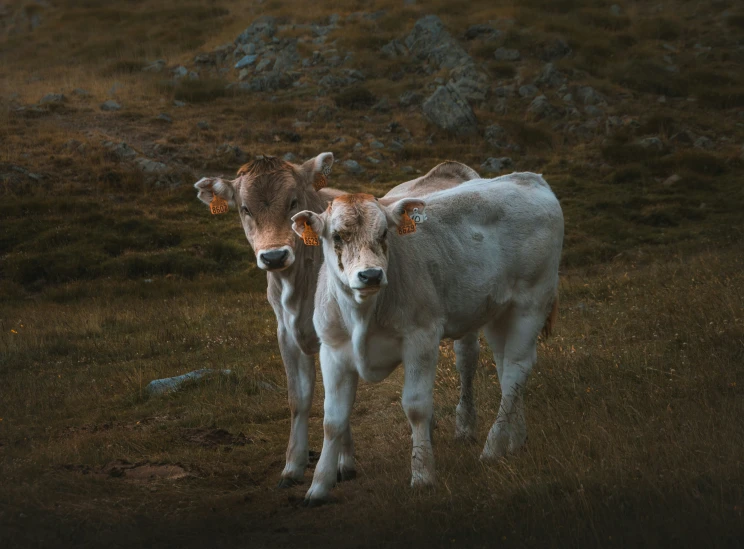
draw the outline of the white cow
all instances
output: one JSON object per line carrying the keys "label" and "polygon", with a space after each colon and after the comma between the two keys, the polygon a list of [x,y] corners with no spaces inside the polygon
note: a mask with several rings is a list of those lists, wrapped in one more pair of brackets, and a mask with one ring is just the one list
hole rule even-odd
{"label": "white cow", "polygon": [[[320,359],[325,393],[324,444],[305,503],[316,504],[326,499],[335,482],[338,456],[349,430],[349,420],[359,376],[370,383],[384,380],[402,361],[405,372],[402,404],[413,431],[412,486],[430,485],[435,479],[431,437],[433,389],[440,339],[475,335],[482,328],[493,352],[502,389],[501,405],[480,457],[485,460],[498,458],[521,447],[527,437],[522,391],[536,359],[536,340],[541,329],[549,329],[557,310],[558,269],[563,239],[563,215],[558,201],[540,174],[516,173],[490,180],[476,179],[422,198],[403,198],[390,205],[363,194],[338,196],[323,214],[304,210],[293,217],[295,231],[300,235],[308,224],[319,236],[326,259],[321,269],[315,300],[314,326],[321,341]],[[470,395],[458,405],[458,419],[474,427],[475,413]],[[468,349],[477,357],[477,345]],[[420,221],[412,228],[411,216]]]}
{"label": "white cow", "polygon": [[[258,266],[267,272],[269,301],[276,315],[279,346],[287,377],[288,400],[291,413],[291,427],[285,467],[281,475],[280,487],[292,486],[302,479],[308,462],[308,421],[315,381],[314,355],[318,352],[319,342],[313,326],[313,302],[319,270],[323,261],[322,251],[318,248],[303,246],[292,230],[291,216],[300,211],[322,212],[331,200],[343,192],[324,187],[333,162],[333,153],[325,152],[301,165],[295,165],[274,157],[264,157],[240,167],[237,179],[203,178],[196,183],[198,198],[218,212],[226,211],[228,204],[238,208],[245,234],[254,251]],[[382,200],[391,202],[402,196],[425,196],[435,191],[448,188],[479,176],[473,169],[456,162],[444,162],[423,176],[397,186]],[[468,405],[479,349],[476,334],[468,334],[455,344],[458,369],[461,373],[463,398],[459,407],[458,437],[473,437],[475,417],[470,415],[473,407]],[[340,481],[355,477],[352,438],[349,430],[343,436],[343,443],[338,455],[337,477]]]}

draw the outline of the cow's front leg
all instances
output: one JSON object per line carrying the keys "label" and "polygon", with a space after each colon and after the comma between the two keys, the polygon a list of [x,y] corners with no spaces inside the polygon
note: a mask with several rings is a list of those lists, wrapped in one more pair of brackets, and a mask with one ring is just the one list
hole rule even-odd
{"label": "cow's front leg", "polygon": [[433,391],[438,354],[438,346],[439,338],[435,335],[427,334],[406,340],[403,356],[405,375],[402,403],[405,412],[411,426],[413,448],[411,465],[412,469],[411,486],[416,487],[433,485],[435,481],[435,469],[432,445]]}
{"label": "cow's front leg", "polygon": [[324,440],[320,458],[316,466],[312,484],[305,498],[305,505],[318,505],[327,500],[330,492],[336,482],[340,463],[339,456],[350,433],[350,417],[357,390],[358,374],[351,364],[343,350],[333,348],[322,344],[320,354],[321,368],[325,392],[324,409]]}
{"label": "cow's front leg", "polygon": [[314,356],[303,353],[291,335],[280,323],[278,334],[280,349],[286,372],[287,380],[288,398],[291,415],[291,428],[289,442],[286,454],[286,464],[281,476],[279,487],[290,487],[300,482],[303,478],[308,462],[308,423],[315,381],[315,373]]}

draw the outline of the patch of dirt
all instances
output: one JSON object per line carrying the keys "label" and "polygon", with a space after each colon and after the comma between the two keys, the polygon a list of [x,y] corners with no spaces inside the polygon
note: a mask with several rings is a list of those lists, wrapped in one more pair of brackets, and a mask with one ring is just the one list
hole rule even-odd
{"label": "patch of dirt", "polygon": [[182,430],[183,438],[189,442],[197,444],[204,447],[214,448],[220,446],[241,446],[253,443],[253,439],[247,438],[242,432],[235,435],[224,429],[204,428],[191,428]]}
{"label": "patch of dirt", "polygon": [[129,482],[138,483],[146,483],[161,480],[176,480],[192,476],[180,464],[156,464],[148,462],[142,462],[133,464],[123,460],[116,460],[101,467],[92,467],[85,465],[69,465],[62,467],[66,470],[101,478],[121,478]]}

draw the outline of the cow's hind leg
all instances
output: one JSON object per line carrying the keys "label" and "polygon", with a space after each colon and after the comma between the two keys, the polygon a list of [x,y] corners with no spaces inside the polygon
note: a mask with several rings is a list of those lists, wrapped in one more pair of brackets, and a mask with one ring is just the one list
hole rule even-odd
{"label": "cow's hind leg", "polygon": [[503,356],[499,373],[502,395],[497,418],[490,431],[481,456],[484,460],[497,459],[522,447],[527,437],[523,392],[530,373],[536,361],[536,344],[537,336],[544,322],[542,315],[515,311],[504,325],[493,323],[486,326],[485,335],[494,351],[498,369],[499,365],[498,347],[503,341]]}
{"label": "cow's hind leg", "polygon": [[462,441],[474,441],[476,437],[477,413],[474,401],[473,386],[473,381],[477,368],[480,349],[478,338],[478,332],[473,332],[454,342],[454,348],[456,356],[456,366],[460,376],[461,385],[460,390],[460,399],[456,409],[456,427],[455,438]]}
{"label": "cow's hind leg", "polygon": [[287,378],[288,399],[291,415],[291,428],[288,447],[286,454],[286,464],[281,476],[279,487],[290,487],[298,483],[303,479],[308,460],[308,423],[315,381],[315,365],[313,356],[304,354],[287,332],[280,327],[278,333],[281,353],[285,367]]}
{"label": "cow's hind leg", "polygon": [[338,460],[337,481],[348,481],[356,478],[356,471],[354,453],[354,445],[350,425],[348,425],[346,431],[343,436],[341,449]]}

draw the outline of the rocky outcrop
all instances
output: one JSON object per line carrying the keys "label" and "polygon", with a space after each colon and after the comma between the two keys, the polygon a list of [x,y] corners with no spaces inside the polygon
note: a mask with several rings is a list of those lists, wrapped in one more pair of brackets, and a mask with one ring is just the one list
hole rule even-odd
{"label": "rocky outcrop", "polygon": [[441,86],[422,105],[423,113],[430,122],[440,128],[458,135],[470,135],[477,132],[477,120],[469,104],[460,94],[455,86],[449,84],[445,86]]}

